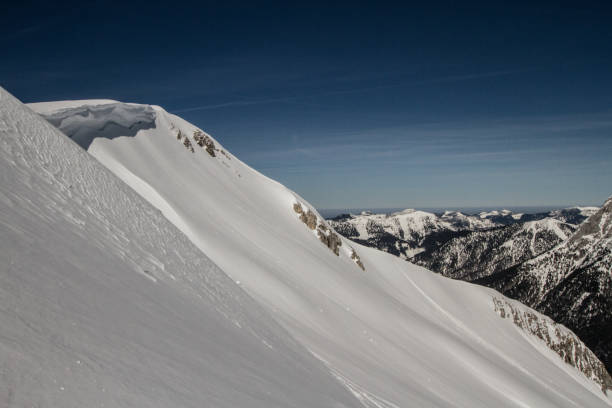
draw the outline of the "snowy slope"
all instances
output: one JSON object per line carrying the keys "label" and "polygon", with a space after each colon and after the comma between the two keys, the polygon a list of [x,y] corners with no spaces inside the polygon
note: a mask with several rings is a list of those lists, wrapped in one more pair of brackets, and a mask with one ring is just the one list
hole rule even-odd
{"label": "snowy slope", "polygon": [[326,367],[303,348],[260,307],[154,208],[74,143],[0,88],[0,325],[0,407],[357,407],[361,404],[329,372]]}
{"label": "snowy slope", "polygon": [[[182,119],[155,106],[155,127],[138,131],[135,136],[95,138],[88,151],[158,208],[218,265],[260,302],[300,341],[327,364],[335,374],[367,407],[423,407],[610,406],[610,399],[600,390],[601,381],[609,381],[600,364],[568,330],[537,314],[541,329],[554,334],[542,339],[515,323],[494,299],[504,298],[493,290],[446,279],[388,254],[358,245],[337,236],[305,200],[281,185],[254,171],[229,153],[216,141]],[[62,120],[87,122],[87,118],[69,109],[53,117],[61,128]],[[61,103],[32,106],[49,114],[66,107]],[[503,300],[509,309],[533,313],[516,302]],[[572,364],[567,364],[558,354],[567,351],[566,356]],[[573,356],[582,356],[579,361],[572,361]],[[196,139],[202,141],[203,147],[196,145]],[[558,344],[571,344],[568,349]],[[574,367],[584,365],[581,372]]]}

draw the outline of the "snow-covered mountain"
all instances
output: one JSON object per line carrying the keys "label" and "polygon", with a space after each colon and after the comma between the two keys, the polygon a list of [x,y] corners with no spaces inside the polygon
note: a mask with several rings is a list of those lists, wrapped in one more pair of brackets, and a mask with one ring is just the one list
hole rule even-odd
{"label": "snow-covered mountain", "polygon": [[288,407],[358,407],[362,405],[335,377],[264,310],[158,211],[63,134],[0,88],[0,407]]}
{"label": "snow-covered mountain", "polygon": [[[562,223],[578,225],[599,209],[595,207],[575,207],[533,214],[515,213],[509,210],[492,211],[469,215],[456,211],[449,211],[439,214],[410,209],[390,214],[374,214],[366,212],[357,215],[344,214],[328,220],[331,226],[343,236],[367,246],[374,247],[409,260],[417,260],[416,256],[423,253],[420,258],[441,249],[450,240],[464,237],[468,240],[474,239],[467,236],[470,232],[487,230],[515,224],[549,219],[561,221]],[[545,229],[551,228],[549,232],[554,237],[556,228],[550,223],[532,224],[534,228]],[[502,233],[506,237],[516,232],[517,227]],[[551,248],[555,243],[554,238],[545,249]],[[483,237],[489,234],[483,233],[475,236]],[[493,236],[498,236],[499,232],[492,232]]]}
{"label": "snow-covered mountain", "polygon": [[482,219],[487,219],[499,225],[508,225],[519,222],[524,222],[535,221],[550,218],[558,220],[567,223],[577,225],[581,223],[598,210],[598,207],[572,207],[544,212],[529,214],[531,213],[514,213],[508,210],[482,212],[477,215]]}
{"label": "snow-covered mountain", "polygon": [[509,269],[496,273],[477,282],[496,288],[507,295],[535,308],[575,331],[580,337],[602,360],[608,367],[612,366],[612,197],[606,201],[603,207],[586,221],[562,244],[535,258]]}
{"label": "snow-covered mountain", "polygon": [[483,229],[495,227],[497,225],[488,219],[474,216],[467,216],[459,212],[452,212],[448,211],[441,215],[413,209],[407,209],[400,212],[389,214],[374,214],[365,212],[358,215],[346,214],[328,220],[331,226],[340,234],[356,242],[385,251],[405,259],[409,259],[426,250],[436,248],[441,241],[446,241],[458,231]]}
{"label": "snow-covered mountain", "polygon": [[516,223],[506,226],[484,230],[477,230],[458,235],[440,246],[416,255],[412,261],[445,276],[470,282],[509,268],[532,258],[564,242],[578,228],[572,224],[565,223],[553,218],[546,218],[541,220],[521,223]]}
{"label": "snow-covered mountain", "polygon": [[[202,130],[156,106],[126,104],[104,101],[82,101],[31,105],[85,147],[99,161],[156,207],[192,241],[195,245],[272,315],[294,338],[327,365],[328,370],[366,407],[422,407],[611,406],[611,398],[601,391],[612,387],[612,380],[599,361],[571,331],[536,312],[487,288],[449,279],[385,253],[355,243],[336,234],[327,222],[302,197],[248,167]],[[279,353],[278,359],[289,354],[271,343],[270,351]],[[154,119],[143,126],[143,119],[152,111]],[[328,404],[332,406],[350,406],[350,401]]]}

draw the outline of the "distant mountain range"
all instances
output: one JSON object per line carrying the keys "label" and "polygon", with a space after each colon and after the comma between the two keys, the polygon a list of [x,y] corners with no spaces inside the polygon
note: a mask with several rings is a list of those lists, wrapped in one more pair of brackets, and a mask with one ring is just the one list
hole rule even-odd
{"label": "distant mountain range", "polygon": [[[410,209],[390,214],[374,214],[366,212],[357,215],[343,214],[329,220],[330,224],[342,235],[355,241],[422,264],[428,263],[428,259],[445,244],[451,240],[468,236],[471,232],[486,231],[491,233],[483,234],[476,240],[481,241],[486,236],[494,237],[497,242],[501,236],[509,236],[518,232],[515,227],[509,230],[501,230],[507,226],[543,220],[554,220],[558,222],[548,222],[526,226],[534,232],[538,231],[537,237],[538,243],[533,247],[528,248],[533,256],[547,250],[559,242],[554,237],[561,237],[598,210],[598,207],[575,207],[533,214],[517,213],[507,210],[491,211],[470,215],[455,211],[448,211],[441,213],[434,213]],[[544,231],[550,231],[550,239],[544,239]],[[418,260],[414,257],[423,253]],[[525,259],[525,254],[518,257]]]}

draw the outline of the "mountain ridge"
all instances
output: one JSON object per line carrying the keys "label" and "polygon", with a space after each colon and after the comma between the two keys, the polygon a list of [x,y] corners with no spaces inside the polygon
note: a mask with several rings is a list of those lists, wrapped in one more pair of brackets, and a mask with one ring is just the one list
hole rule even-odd
{"label": "mountain ridge", "polygon": [[346,237],[368,246],[377,248],[401,257],[428,266],[419,259],[435,251],[454,238],[464,237],[472,232],[499,228],[515,224],[550,219],[555,219],[566,223],[579,224],[598,209],[591,207],[573,207],[568,209],[554,210],[545,213],[529,214],[521,213],[515,214],[508,210],[483,212],[477,214],[467,215],[457,211],[448,211],[436,213],[410,209],[388,214],[375,214],[364,212],[358,215],[348,214],[342,214],[328,220],[333,228]]}

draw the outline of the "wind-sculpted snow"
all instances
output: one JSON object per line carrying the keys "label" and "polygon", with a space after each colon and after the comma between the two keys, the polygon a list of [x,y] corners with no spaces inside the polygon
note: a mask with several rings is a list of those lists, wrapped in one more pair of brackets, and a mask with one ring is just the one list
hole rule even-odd
{"label": "wind-sculpted snow", "polygon": [[[610,398],[601,392],[600,385],[575,367],[566,363],[556,352],[533,341],[532,337],[501,318],[493,309],[492,296],[501,296],[490,289],[448,279],[380,251],[365,247],[340,237],[337,245],[321,238],[318,231],[321,217],[303,198],[252,169],[228,153],[211,155],[203,148],[195,148],[193,153],[176,140],[178,130],[193,142],[197,127],[154,106],[156,114],[155,128],[141,131],[134,138],[95,139],[88,151],[158,208],[204,252],[262,305],[298,340],[325,363],[329,370],[367,407],[545,407],[610,406]],[[225,151],[219,141],[211,137],[218,152]],[[356,266],[355,251],[366,270]],[[296,204],[300,204],[301,214],[296,211]]]}
{"label": "wind-sculpted snow", "polygon": [[122,136],[135,136],[140,130],[155,128],[155,113],[151,107],[143,105],[134,105],[118,103],[87,106],[82,106],[64,109],[43,115],[47,120],[82,147],[87,149],[94,139],[99,137],[110,139]]}
{"label": "wind-sculpted snow", "polygon": [[358,401],[329,373],[328,369],[303,348],[250,297],[154,208],[74,143],[0,88],[0,327],[0,407],[297,407],[359,407]]}

